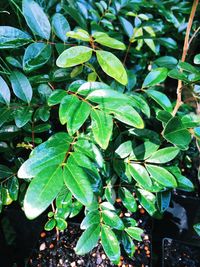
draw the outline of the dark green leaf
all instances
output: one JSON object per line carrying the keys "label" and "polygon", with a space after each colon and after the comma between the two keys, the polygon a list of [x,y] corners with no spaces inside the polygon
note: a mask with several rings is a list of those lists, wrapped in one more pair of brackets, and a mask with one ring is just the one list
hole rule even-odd
{"label": "dark green leaf", "polygon": [[94,224],[87,228],[84,232],[79,239],[77,244],[75,248],[76,253],[79,255],[83,255],[87,253],[93,249],[96,245],[98,241],[100,234],[100,225],[98,224]]}
{"label": "dark green leaf", "polygon": [[94,224],[100,224],[100,215],[98,211],[92,211],[88,213],[83,220],[80,227],[82,229],[86,229],[90,226]]}
{"label": "dark green leaf", "polygon": [[32,40],[31,36],[24,32],[16,28],[8,26],[0,26],[0,49],[5,49],[16,48],[24,45],[31,42]]}
{"label": "dark green leaf", "polygon": [[147,171],[146,170],[142,165],[136,163],[132,163],[127,165],[129,171],[134,180],[140,184],[143,188],[150,187],[151,187],[152,183]]}
{"label": "dark green leaf", "polygon": [[127,233],[122,233],[122,244],[125,251],[129,257],[133,257],[133,255],[135,251],[135,245],[132,240],[131,237],[126,234]]}
{"label": "dark green leaf", "polygon": [[178,60],[175,58],[171,56],[163,56],[159,58],[154,61],[154,63],[160,67],[164,67],[170,69],[171,69],[175,68],[178,63]]}
{"label": "dark green leaf", "polygon": [[29,219],[33,219],[39,216],[51,203],[57,195],[61,189],[63,185],[63,181],[62,168],[59,166],[53,165],[43,169],[31,182],[27,190],[24,201],[24,210],[26,215]]}
{"label": "dark green leaf", "polygon": [[132,212],[136,212],[137,208],[137,204],[135,199],[133,195],[132,195],[130,191],[125,188],[124,189],[123,187],[119,189],[119,196],[121,199],[123,204],[128,210]]}
{"label": "dark green leaf", "polygon": [[21,128],[22,127],[30,121],[32,116],[33,112],[32,108],[28,107],[21,107],[23,108],[19,108],[16,112],[14,118],[15,116],[15,122],[17,127]]}
{"label": "dark green leaf", "polygon": [[8,106],[10,103],[10,99],[11,95],[10,94],[10,90],[3,78],[0,75],[0,103],[6,103]]}
{"label": "dark green leaf", "polygon": [[164,94],[155,90],[147,90],[146,92],[148,96],[155,100],[163,109],[169,112],[173,111],[172,110],[172,105],[168,97]]}
{"label": "dark green leaf", "polygon": [[70,32],[70,26],[68,22],[65,17],[61,14],[60,13],[56,13],[52,18],[52,26],[53,30],[58,38],[59,38],[64,42],[66,42],[68,38],[67,38],[66,34],[69,30]]}
{"label": "dark green leaf", "polygon": [[142,87],[145,88],[143,87],[148,87],[156,85],[162,82],[167,78],[168,70],[165,68],[155,68],[157,69],[153,69],[146,77],[143,83]]}
{"label": "dark green leaf", "polygon": [[200,223],[198,223],[193,226],[193,227],[197,234],[200,236]]}
{"label": "dark green leaf", "polygon": [[109,115],[104,112],[99,110],[93,109],[91,113],[92,125],[92,130],[94,137],[95,141],[104,149],[106,149],[108,146],[112,133],[113,127],[113,123],[112,116]]}
{"label": "dark green leaf", "polygon": [[53,91],[51,95],[49,96],[48,101],[48,105],[51,106],[59,104],[62,100],[67,94],[67,92],[66,91],[61,89],[56,89],[58,90]]}
{"label": "dark green leaf", "polygon": [[120,248],[119,243],[113,231],[108,226],[102,225],[101,232],[101,240],[103,248],[106,254],[111,261],[112,262],[115,264],[118,264],[120,260]]}
{"label": "dark green leaf", "polygon": [[174,159],[178,154],[180,150],[178,149],[180,148],[174,147],[166,147],[168,148],[164,148],[157,151],[152,154],[146,161],[149,162],[155,163],[159,163],[161,164],[166,163]]}
{"label": "dark green leaf", "polygon": [[161,191],[163,192],[158,192],[157,195],[157,201],[160,212],[162,212],[162,213],[166,210],[168,209],[170,203],[171,197],[171,191]]}
{"label": "dark green leaf", "polygon": [[138,189],[136,192],[138,199],[140,203],[148,213],[152,216],[156,213],[157,209],[156,208],[156,204],[155,206],[156,199],[155,195],[150,192],[143,189]]}
{"label": "dark green leaf", "polygon": [[41,43],[34,43],[32,44],[31,44],[26,48],[25,53],[23,59],[23,70],[27,72],[31,72],[37,69],[38,69],[47,63],[51,56],[51,47],[49,44]]}
{"label": "dark green leaf", "polygon": [[134,226],[126,228],[125,227],[125,231],[133,238],[138,241],[142,241],[141,235],[143,234],[143,230],[137,227],[132,227]]}
{"label": "dark green leaf", "polygon": [[44,12],[41,6],[36,2],[32,0],[23,0],[22,3],[22,11],[25,19],[29,27],[32,31],[35,34],[45,39],[49,40],[51,31],[51,26],[50,24],[47,16]]}
{"label": "dark green leaf", "polygon": [[7,186],[9,194],[12,199],[12,200],[16,201],[18,197],[19,185],[18,179],[15,176],[11,177],[8,181]]}
{"label": "dark green leaf", "polygon": [[124,225],[123,222],[115,212],[107,210],[103,210],[102,213],[102,217],[105,224],[111,226],[111,227],[119,230],[123,230],[124,229]]}
{"label": "dark green leaf", "polygon": [[15,95],[19,98],[25,102],[30,103],[30,102],[32,98],[32,88],[30,83],[26,76],[22,73],[18,71],[13,71],[11,74],[10,79],[12,87],[13,90]]}

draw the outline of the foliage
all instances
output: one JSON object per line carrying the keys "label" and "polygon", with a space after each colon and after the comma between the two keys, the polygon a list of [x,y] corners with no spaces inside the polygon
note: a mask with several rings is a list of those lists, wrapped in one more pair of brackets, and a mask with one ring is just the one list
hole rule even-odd
{"label": "foliage", "polygon": [[[194,100],[198,102],[200,73],[199,67],[200,59],[199,53],[194,56],[194,64],[178,61],[177,54],[182,49],[183,35],[191,7],[190,1],[135,1],[131,0],[101,1],[84,0],[76,1],[59,1],[25,0],[21,1],[13,0],[3,6],[10,11],[14,17],[13,25],[7,26],[10,22],[4,13],[4,26],[0,26],[0,48],[2,56],[0,66],[0,149],[2,161],[0,168],[1,208],[18,200],[29,219],[34,219],[46,210],[51,204],[55,207],[49,213],[45,229],[50,230],[56,227],[63,231],[67,226],[67,219],[76,216],[84,208],[85,216],[80,226],[84,231],[77,244],[76,249],[77,254],[85,254],[95,247],[99,239],[107,255],[113,263],[118,264],[120,259],[120,244],[131,258],[135,248],[133,240],[141,241],[143,233],[135,220],[121,217],[122,211],[137,212],[139,202],[151,216],[161,217],[169,204],[172,191],[176,189],[188,191],[194,191],[194,186],[190,180],[181,173],[180,163],[196,140],[199,147],[199,116],[195,115],[195,106],[183,105],[175,116],[172,115],[175,99],[171,89],[164,85],[168,81],[182,80],[185,87],[189,88]],[[115,199],[121,199],[120,205]],[[12,11],[16,10],[16,18]]]}

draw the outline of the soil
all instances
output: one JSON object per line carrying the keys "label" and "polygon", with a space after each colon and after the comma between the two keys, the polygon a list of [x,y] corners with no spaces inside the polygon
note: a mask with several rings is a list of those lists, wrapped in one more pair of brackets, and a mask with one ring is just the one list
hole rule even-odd
{"label": "soil", "polygon": [[191,246],[181,242],[171,239],[164,239],[163,245],[164,249],[163,262],[163,266],[161,267],[175,267],[173,266],[180,267],[199,267],[200,265],[200,247]]}
{"label": "soil", "polygon": [[[32,255],[28,262],[27,267],[76,267],[80,266],[89,267],[102,267],[117,266],[110,262],[105,253],[100,243],[88,254],[83,256],[77,256],[75,253],[74,248],[82,232],[79,224],[71,222],[66,230],[59,233],[59,240],[57,240],[56,234],[56,230],[48,232],[43,231],[40,235],[39,244],[34,250]],[[122,254],[120,262],[118,266],[127,267],[151,267],[151,247],[150,234],[151,224],[149,215],[142,209],[142,213],[137,214],[140,216],[139,222],[139,226],[145,229],[145,234],[142,242],[135,242],[136,247],[136,251],[134,257],[130,258],[126,255],[122,248]]]}

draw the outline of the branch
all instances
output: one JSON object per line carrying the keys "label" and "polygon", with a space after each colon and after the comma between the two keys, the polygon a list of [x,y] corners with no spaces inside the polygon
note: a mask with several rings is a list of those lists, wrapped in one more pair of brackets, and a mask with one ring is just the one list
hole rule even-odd
{"label": "branch", "polygon": [[[191,42],[189,40],[190,33],[193,21],[195,15],[199,0],[194,0],[191,11],[187,27],[184,43],[182,55],[181,61],[184,62],[185,62],[186,57],[189,49],[189,45]],[[178,110],[183,103],[182,100],[182,86],[183,88],[182,81],[180,80],[178,80],[177,95],[177,97],[176,104],[172,113],[173,116],[175,116]]]}

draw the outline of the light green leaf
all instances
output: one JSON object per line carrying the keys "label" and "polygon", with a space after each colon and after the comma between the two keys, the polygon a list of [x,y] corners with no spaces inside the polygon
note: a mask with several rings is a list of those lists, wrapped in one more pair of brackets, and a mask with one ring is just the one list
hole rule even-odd
{"label": "light green leaf", "polygon": [[123,65],[119,59],[113,54],[109,52],[105,51],[96,51],[97,58],[98,62],[105,73],[110,76],[116,80],[120,83],[124,85],[126,85],[128,82],[127,74],[125,69]]}
{"label": "light green leaf", "polygon": [[51,26],[48,19],[47,15],[44,12],[41,6],[36,2],[32,0],[23,0],[22,3],[22,11],[25,19],[30,29],[31,29],[33,33],[47,40],[49,40],[51,31]]}
{"label": "light green leaf", "polygon": [[174,117],[169,120],[164,129],[163,134],[164,138],[171,143],[184,150],[187,149],[188,146],[191,140],[191,135],[187,129],[184,126],[180,118],[176,117]]}
{"label": "light green leaf", "polygon": [[148,171],[154,180],[163,185],[166,187],[174,188],[177,187],[177,183],[175,178],[174,177],[170,172],[163,168],[158,166],[147,164],[145,165]]}
{"label": "light green leaf", "polygon": [[150,89],[146,91],[147,95],[150,97],[155,101],[165,110],[169,112],[173,111],[172,110],[172,105],[168,97],[164,94],[155,90]]}
{"label": "light green leaf", "polygon": [[143,230],[137,227],[132,226],[132,227],[125,228],[125,231],[133,238],[138,241],[142,241],[141,235],[143,234]]}
{"label": "light green leaf", "polygon": [[31,36],[28,34],[16,28],[9,26],[0,26],[0,49],[5,49],[16,48],[24,45],[31,42],[32,40]]}
{"label": "light green leaf", "polygon": [[143,83],[142,87],[145,88],[143,87],[148,87],[156,85],[164,81],[167,77],[168,71],[167,69],[163,67],[164,68],[157,68],[152,70],[146,77]]}
{"label": "light green leaf", "polygon": [[88,41],[88,42],[90,41],[90,37],[87,31],[86,31],[82,29],[77,29],[74,31],[68,31],[66,35],[71,38],[72,38],[84,41]]}
{"label": "light green leaf", "polygon": [[30,121],[33,113],[33,109],[29,107],[23,107],[19,108],[16,112],[14,117],[15,119],[16,126],[20,128],[22,127]]}
{"label": "light green leaf", "polygon": [[101,240],[103,248],[106,254],[111,261],[112,262],[115,264],[118,264],[120,260],[120,248],[119,243],[113,231],[108,226],[102,225],[101,232]]}
{"label": "light green leaf", "polygon": [[148,162],[157,163],[161,164],[166,163],[172,160],[177,156],[180,151],[179,148],[175,147],[168,147],[166,148],[160,149],[152,154],[146,161]]}
{"label": "light green leaf", "polygon": [[83,169],[79,167],[75,164],[72,162],[68,162],[66,166],[64,166],[64,181],[66,185],[68,188],[78,201],[80,201],[83,205],[88,206],[92,204],[93,200],[93,193],[92,188],[87,175],[83,170]]}
{"label": "light green leaf", "polygon": [[62,53],[58,58],[56,61],[57,66],[62,68],[66,68],[75,66],[83,63],[89,61],[92,55],[92,51],[93,51],[91,48],[83,46],[76,46],[68,49],[63,52]]}
{"label": "light green leaf", "polygon": [[18,71],[13,71],[11,74],[10,79],[13,91],[16,96],[25,102],[30,103],[30,102],[32,98],[32,93],[33,93],[31,85],[29,81],[26,76],[22,73]]}
{"label": "light green leaf", "polygon": [[75,248],[75,252],[79,255],[83,255],[87,253],[93,249],[96,245],[98,241],[100,234],[100,225],[98,224],[94,224],[87,228],[84,232],[79,239],[77,244]]}
{"label": "light green leaf", "polygon": [[26,215],[29,219],[33,219],[37,217],[50,205],[61,189],[63,185],[62,167],[54,165],[52,166],[48,166],[39,173],[38,174],[31,182],[29,186],[25,195],[24,202],[24,210]]}
{"label": "light green leaf", "polygon": [[112,133],[113,127],[113,123],[112,116],[109,115],[102,111],[93,109],[91,113],[92,125],[92,130],[94,137],[95,141],[104,149],[106,149],[108,146]]}
{"label": "light green leaf", "polygon": [[136,163],[132,163],[127,165],[128,170],[133,178],[137,182],[144,188],[148,188],[151,187],[152,183],[148,173],[145,168],[141,165]]}
{"label": "light green leaf", "polygon": [[51,106],[59,104],[62,100],[67,94],[67,91],[60,89],[56,89],[58,90],[54,90],[51,94],[48,99],[48,105]]}
{"label": "light green leaf", "polygon": [[195,55],[194,60],[194,64],[200,64],[200,54],[196,54],[198,55]]}
{"label": "light green leaf", "polygon": [[123,230],[124,228],[124,226],[123,222],[116,213],[108,210],[103,210],[102,213],[102,217],[105,224],[111,226],[111,227],[119,230]]}
{"label": "light green leaf", "polygon": [[85,96],[92,92],[96,90],[104,89],[107,90],[111,90],[111,87],[108,85],[102,82],[87,82],[85,83],[84,83],[79,87],[77,93],[78,91],[78,94]]}
{"label": "light green leaf", "polygon": [[57,37],[61,39],[64,42],[66,42],[68,38],[67,38],[66,34],[69,30],[70,32],[70,26],[67,20],[62,14],[58,13],[56,13],[52,18],[52,26],[53,30]]}
{"label": "light green leaf", "polygon": [[61,124],[63,124],[67,123],[67,129],[70,135],[72,135],[81,127],[88,117],[90,113],[91,109],[90,105],[85,102],[81,101],[76,97],[78,96],[71,95],[67,95],[62,99],[59,110],[59,119],[60,117]]}
{"label": "light green leaf", "polygon": [[32,71],[38,69],[47,63],[51,56],[51,46],[47,44],[43,43],[34,43],[32,44],[31,44],[26,48],[25,53],[23,59],[23,70],[27,72],[31,72]]}
{"label": "light green leaf", "polygon": [[114,49],[125,50],[126,48],[126,46],[121,42],[116,39],[110,37],[106,34],[101,32],[95,32],[94,39],[95,37],[95,42],[99,43],[100,44]]}
{"label": "light green leaf", "polygon": [[6,103],[8,106],[10,103],[10,96],[11,98],[10,90],[7,84],[1,76],[0,77],[0,103]]}

